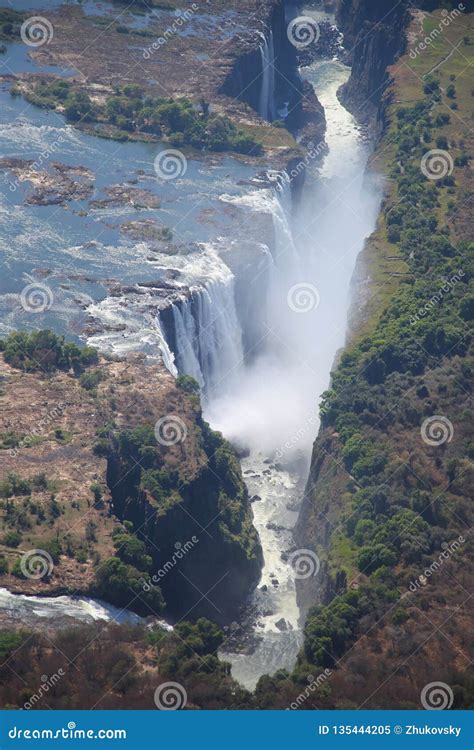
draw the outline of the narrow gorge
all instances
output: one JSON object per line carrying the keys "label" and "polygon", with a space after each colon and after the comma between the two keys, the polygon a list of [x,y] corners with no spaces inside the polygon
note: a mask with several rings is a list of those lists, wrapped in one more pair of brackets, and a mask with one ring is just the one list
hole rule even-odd
{"label": "narrow gorge", "polygon": [[[17,10],[4,9],[6,68],[0,76],[0,210],[1,214],[0,367],[2,418],[0,429],[0,632],[5,631],[15,671],[41,672],[40,657],[27,642],[30,629],[88,660],[102,660],[102,639],[124,673],[111,688],[103,674],[85,681],[92,698],[106,707],[153,707],[153,679],[185,685],[191,708],[416,707],[420,675],[441,665],[441,656],[415,650],[411,672],[402,659],[417,644],[416,627],[426,611],[435,619],[456,603],[443,584],[435,597],[416,607],[409,587],[424,563],[466,532],[469,515],[466,500],[471,464],[451,441],[438,456],[418,444],[420,431],[434,413],[454,415],[456,438],[467,445],[469,334],[464,329],[472,310],[461,296],[467,283],[469,134],[454,132],[454,118],[468,118],[455,66],[433,77],[417,56],[410,70],[408,45],[446,16],[433,2],[412,10],[406,2],[247,0],[181,10],[175,2],[121,5],[113,0],[37,0],[55,33],[44,45],[29,45],[21,32],[33,7],[28,0]],[[418,166],[431,146],[452,152],[457,178],[437,183]],[[451,309],[441,294],[443,328],[417,314],[439,280],[450,278]],[[448,679],[459,688],[455,700],[467,702],[467,678],[458,658]],[[449,32],[468,56],[470,44],[454,14]],[[5,704],[19,705],[17,677],[2,693]],[[464,652],[464,609],[452,649]],[[25,555],[47,570],[25,572]],[[447,568],[459,575],[455,553]]]}

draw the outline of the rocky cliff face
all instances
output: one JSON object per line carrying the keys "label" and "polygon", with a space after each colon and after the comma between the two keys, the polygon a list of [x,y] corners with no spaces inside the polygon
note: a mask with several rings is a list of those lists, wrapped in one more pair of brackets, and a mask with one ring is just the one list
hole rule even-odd
{"label": "rocky cliff face", "polygon": [[[137,354],[124,361],[101,360],[82,380],[62,370],[50,374],[22,372],[8,365],[0,354],[2,417],[0,421],[0,563],[0,586],[27,594],[93,593],[97,564],[117,554],[113,534],[121,528],[120,522],[131,521],[130,529],[144,544],[153,562],[142,584],[160,587],[170,613],[190,620],[203,615],[224,624],[235,618],[241,605],[258,581],[262,562],[261,549],[252,522],[252,512],[237,459],[229,445],[202,420],[198,395],[180,387],[163,366],[149,365]],[[54,549],[55,563],[50,575],[40,579],[18,575],[17,564],[30,549]],[[163,425],[155,435],[155,424]],[[138,452],[133,452],[131,435]]]}
{"label": "rocky cliff face", "polygon": [[[167,456],[168,448],[151,465],[147,458],[142,465],[134,464],[135,459],[123,446],[123,442],[115,434],[108,464],[107,481],[111,490],[113,511],[123,521],[130,521],[146,544],[153,561],[152,572],[149,583],[161,587],[169,612],[177,619],[207,617],[223,625],[238,617],[239,609],[258,582],[263,559],[257,534],[252,524],[252,512],[238,461],[230,446],[202,420],[197,402],[185,441]],[[192,466],[187,462],[190,456],[185,443],[192,440]],[[150,481],[154,466],[159,467]],[[183,428],[177,420],[176,427],[178,431]]]}
{"label": "rocky cliff face", "polygon": [[272,52],[275,56],[273,66],[273,120],[279,120],[281,112],[287,111],[288,115],[285,120],[286,127],[293,133],[298,133],[300,142],[304,145],[309,140],[320,140],[324,137],[325,123],[324,112],[311,86],[299,77],[296,50],[288,38],[283,0],[275,0],[267,3],[267,19],[263,18],[254,35],[248,37],[242,44],[241,49],[220,90],[221,94],[247,102],[256,112],[260,112],[263,78],[265,61],[262,57],[261,46],[263,42],[263,35],[268,39],[272,38]]}
{"label": "rocky cliff face", "polygon": [[349,55],[349,60],[352,67],[351,77],[342,92],[343,102],[362,121],[369,121],[376,118],[382,97],[388,83],[387,68],[403,50],[405,42],[405,33],[409,18],[408,7],[406,1],[398,2],[394,0],[381,0],[376,3],[365,0],[340,0],[337,11],[337,23],[344,36],[344,43]]}

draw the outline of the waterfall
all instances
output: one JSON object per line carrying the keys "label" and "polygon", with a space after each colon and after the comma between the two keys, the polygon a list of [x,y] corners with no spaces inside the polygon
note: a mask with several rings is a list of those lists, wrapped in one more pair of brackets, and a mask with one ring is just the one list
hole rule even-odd
{"label": "waterfall", "polygon": [[262,43],[259,45],[262,65],[261,88],[259,102],[259,113],[262,118],[271,121],[274,119],[275,72],[275,55],[273,33],[270,28],[269,35],[269,40],[262,32],[258,32],[262,39]]}
{"label": "waterfall", "polygon": [[238,374],[243,365],[242,334],[235,307],[234,294],[234,280],[229,271],[227,278],[211,280],[201,287],[194,287],[189,297],[184,297],[172,305],[172,318],[175,361],[180,374],[187,374],[195,378],[201,387],[205,398],[225,390]]}

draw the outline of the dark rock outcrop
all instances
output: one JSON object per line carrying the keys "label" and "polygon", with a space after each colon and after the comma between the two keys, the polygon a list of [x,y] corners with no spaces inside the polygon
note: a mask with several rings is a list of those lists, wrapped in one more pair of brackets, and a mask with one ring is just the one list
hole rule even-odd
{"label": "dark rock outcrop", "polygon": [[[107,483],[111,491],[113,512],[123,521],[131,521],[139,536],[143,539],[153,560],[152,576],[143,583],[160,587],[170,614],[178,619],[194,620],[203,616],[224,625],[238,618],[240,610],[259,581],[263,558],[258,536],[253,526],[250,501],[235,454],[220,434],[212,432],[197,410],[192,431],[185,440],[191,439],[199,447],[194,472],[188,469],[179,482],[173,481],[172,492],[164,502],[142,487],[143,468],[138,464],[130,468],[130,460],[117,440],[108,458]],[[189,457],[182,452],[181,463],[189,463]]]}
{"label": "dark rock outcrop", "polygon": [[[269,11],[268,22],[265,29],[260,29],[267,35],[271,32],[275,51],[274,74],[274,119],[279,119],[278,111],[287,111],[285,126],[293,133],[298,134],[304,146],[308,140],[323,140],[325,128],[324,112],[311,86],[302,80],[298,71],[297,49],[288,41],[287,24],[282,0],[277,0]],[[262,85],[262,58],[260,49],[261,37],[257,33],[242,43],[242,49],[221,88],[220,93],[247,102],[255,111],[259,111],[260,97]]]}
{"label": "dark rock outcrop", "polygon": [[379,0],[373,3],[369,0],[341,0],[337,12],[337,23],[344,36],[344,45],[349,54],[349,61],[352,67],[351,77],[341,92],[342,101],[359,119],[366,122],[377,120],[380,104],[389,80],[387,69],[403,51],[405,43],[405,32],[409,19],[408,5],[405,0],[398,2],[394,0]]}

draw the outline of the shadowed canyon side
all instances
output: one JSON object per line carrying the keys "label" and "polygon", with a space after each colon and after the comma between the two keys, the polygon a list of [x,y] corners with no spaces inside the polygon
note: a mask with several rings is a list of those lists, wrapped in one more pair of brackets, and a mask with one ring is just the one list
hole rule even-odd
{"label": "shadowed canyon side", "polygon": [[[322,426],[314,447],[309,478],[295,532],[297,544],[317,554],[321,566],[316,577],[298,581],[298,599],[306,618],[301,665],[320,666],[331,672],[330,704],[352,708],[412,708],[426,684],[438,681],[453,708],[472,706],[472,681],[469,675],[469,623],[473,619],[468,581],[472,581],[472,512],[468,500],[472,471],[472,452],[468,449],[471,417],[468,382],[472,368],[469,297],[472,271],[472,238],[463,221],[470,212],[465,198],[472,187],[472,171],[464,154],[472,153],[472,133],[466,125],[472,112],[464,55],[469,48],[473,17],[458,9],[408,13],[401,3],[393,13],[384,3],[370,10],[363,2],[340,3],[339,20],[353,42],[353,71],[342,97],[353,110],[373,121],[382,135],[370,167],[391,173],[379,222],[359,259],[354,280],[350,333],[322,404]],[[375,48],[385,40],[387,51],[401,52],[385,75]],[[439,157],[445,165],[438,173],[429,162]],[[328,704],[322,689],[318,694],[318,708]],[[379,31],[371,35],[370,24],[380,19]]]}
{"label": "shadowed canyon side", "polygon": [[0,75],[0,269],[0,708],[28,709],[43,675],[62,675],[47,695],[48,708],[161,709],[156,688],[175,686],[180,709],[428,709],[425,690],[441,684],[447,708],[473,707],[474,687],[469,674],[472,612],[472,407],[469,395],[472,361],[472,90],[474,12],[435,1],[380,0],[212,0],[180,9],[176,2],[36,0],[47,34],[41,45],[25,42],[31,2],[21,9],[0,8],[0,53],[9,65]]}

